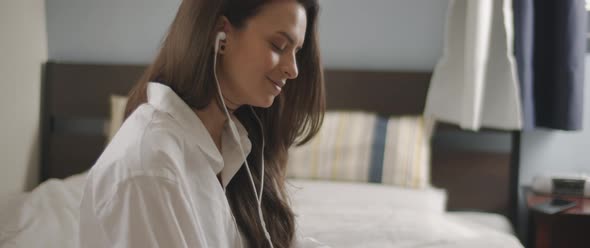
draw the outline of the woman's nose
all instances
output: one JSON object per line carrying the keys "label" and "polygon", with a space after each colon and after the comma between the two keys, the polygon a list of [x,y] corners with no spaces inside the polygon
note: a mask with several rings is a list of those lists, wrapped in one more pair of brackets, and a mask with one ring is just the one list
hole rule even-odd
{"label": "woman's nose", "polygon": [[297,61],[296,63],[295,56],[292,57],[294,58],[290,60],[284,64],[281,68],[282,73],[284,74],[286,78],[290,79],[294,79],[297,78],[298,74]]}

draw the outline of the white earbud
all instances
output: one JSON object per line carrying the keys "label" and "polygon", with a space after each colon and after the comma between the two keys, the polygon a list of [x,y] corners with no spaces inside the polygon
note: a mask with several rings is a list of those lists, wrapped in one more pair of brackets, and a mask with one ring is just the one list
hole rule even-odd
{"label": "white earbud", "polygon": [[220,44],[221,41],[226,39],[226,33],[224,32],[218,32],[216,37],[215,46],[215,53],[218,53]]}

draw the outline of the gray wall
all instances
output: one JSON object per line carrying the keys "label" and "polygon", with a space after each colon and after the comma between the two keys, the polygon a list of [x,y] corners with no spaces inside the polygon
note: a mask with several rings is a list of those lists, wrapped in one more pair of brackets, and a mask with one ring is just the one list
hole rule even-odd
{"label": "gray wall", "polygon": [[[320,23],[320,44],[325,65],[332,68],[399,69],[432,70],[438,58],[442,53],[443,25],[448,0],[373,0],[369,1],[347,0],[320,0],[322,8]],[[47,22],[49,53],[49,59],[62,61],[119,63],[147,63],[152,60],[163,36],[176,11],[180,0],[47,0]]]}
{"label": "gray wall", "polygon": [[442,53],[444,22],[448,1],[444,0],[372,0],[368,1],[350,0],[319,0],[323,8],[320,25],[322,54],[327,66],[334,68],[396,69],[423,70],[432,70]]}
{"label": "gray wall", "polygon": [[118,63],[148,63],[153,57],[162,37],[173,17],[180,1],[174,0],[46,0],[48,44],[49,59],[60,61],[83,62]]}

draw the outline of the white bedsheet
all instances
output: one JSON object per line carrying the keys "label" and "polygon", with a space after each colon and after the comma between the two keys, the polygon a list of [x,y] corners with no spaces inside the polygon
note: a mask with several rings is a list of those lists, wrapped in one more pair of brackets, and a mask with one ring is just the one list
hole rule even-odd
{"label": "white bedsheet", "polygon": [[446,213],[447,217],[454,221],[459,222],[464,225],[470,226],[472,228],[478,229],[485,228],[500,232],[509,234],[513,235],[514,231],[508,219],[501,215],[492,213],[474,212],[470,212],[463,211],[459,212],[450,212]]}
{"label": "white bedsheet", "polygon": [[45,182],[32,191],[1,205],[0,212],[0,248],[19,247],[51,247],[60,248],[77,247],[79,211],[79,203],[81,199],[86,174],[79,174],[71,177],[65,180],[60,180],[52,179]]}
{"label": "white bedsheet", "polygon": [[[476,247],[522,247],[515,237],[497,228],[488,226],[483,222],[471,221],[460,214],[443,212],[447,197],[443,191],[435,189],[421,190],[414,190],[377,185],[317,182],[294,180],[290,188],[294,209],[298,217],[298,227],[305,236],[310,236],[334,247]],[[0,204],[0,247],[52,247],[61,248],[76,247],[78,234],[79,204],[86,174],[80,174],[64,180],[50,180],[37,187],[34,191]],[[478,213],[469,213],[472,219]]]}
{"label": "white bedsheet", "polygon": [[313,237],[333,247],[439,247],[495,247],[523,247],[511,233],[508,221],[499,215],[473,212],[458,212],[448,213],[444,212],[446,197],[443,191],[436,189],[416,190],[379,185],[304,181],[292,181],[294,187],[292,195],[294,208],[298,218],[298,224],[304,235]]}

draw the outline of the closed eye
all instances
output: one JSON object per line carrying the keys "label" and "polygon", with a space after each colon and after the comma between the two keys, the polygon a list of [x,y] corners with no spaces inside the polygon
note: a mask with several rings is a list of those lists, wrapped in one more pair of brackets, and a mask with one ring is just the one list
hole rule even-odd
{"label": "closed eye", "polygon": [[273,48],[275,50],[279,52],[283,52],[285,50],[283,49],[282,49],[273,43],[271,43],[271,45]]}

